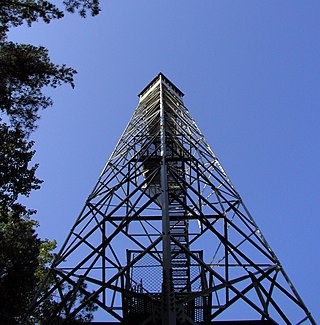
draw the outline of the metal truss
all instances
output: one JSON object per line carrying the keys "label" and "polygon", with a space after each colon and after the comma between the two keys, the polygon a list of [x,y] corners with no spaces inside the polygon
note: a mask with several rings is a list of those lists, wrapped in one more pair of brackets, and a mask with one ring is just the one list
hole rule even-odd
{"label": "metal truss", "polygon": [[[270,324],[316,324],[313,319],[240,197],[183,102],[183,93],[160,73],[141,93],[139,104],[101,174],[97,183],[53,264],[46,285],[47,291],[38,296],[32,308],[37,308],[48,299],[54,299],[57,303],[47,324],[58,320],[63,323],[74,318],[90,304],[94,304],[106,318],[126,324],[202,324],[220,320],[253,320]],[[76,299],[80,293],[83,299]]]}

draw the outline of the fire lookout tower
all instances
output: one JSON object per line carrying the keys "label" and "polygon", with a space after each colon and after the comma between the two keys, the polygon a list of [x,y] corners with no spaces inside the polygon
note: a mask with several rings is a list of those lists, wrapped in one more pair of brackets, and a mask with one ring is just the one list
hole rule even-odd
{"label": "fire lookout tower", "polygon": [[90,304],[97,307],[107,324],[152,324],[156,325],[193,324],[316,324],[240,197],[183,102],[183,93],[160,72],[139,95],[139,104],[101,174],[95,187],[89,196],[66,241],[51,267],[45,287],[45,293],[38,296],[31,309],[40,308],[48,299],[56,303],[46,324],[71,324]]}

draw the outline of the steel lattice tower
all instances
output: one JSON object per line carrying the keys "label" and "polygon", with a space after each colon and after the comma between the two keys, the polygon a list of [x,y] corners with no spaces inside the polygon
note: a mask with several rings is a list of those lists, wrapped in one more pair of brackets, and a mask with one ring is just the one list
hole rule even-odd
{"label": "steel lattice tower", "polygon": [[[51,268],[45,287],[47,292],[38,296],[31,308],[37,308],[48,299],[56,300],[56,306],[47,324],[66,324],[90,304],[94,304],[109,319],[125,324],[206,324],[224,320],[246,323],[287,324],[316,324],[284,271],[279,261],[262,234],[183,102],[183,93],[161,73],[139,95],[139,104],[86,202],[67,239]],[[83,298],[77,299],[80,293]]]}

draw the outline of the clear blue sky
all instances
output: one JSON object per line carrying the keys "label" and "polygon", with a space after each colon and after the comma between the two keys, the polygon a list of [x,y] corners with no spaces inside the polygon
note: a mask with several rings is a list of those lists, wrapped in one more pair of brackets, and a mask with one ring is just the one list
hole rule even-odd
{"label": "clear blue sky", "polygon": [[137,94],[161,71],[185,93],[185,103],[237,189],[315,319],[319,321],[320,261],[319,166],[320,104],[320,2],[316,0],[245,0],[241,1],[221,0],[153,0],[103,0],[101,16],[84,20],[74,15],[47,25],[40,23],[29,29],[19,28],[12,31],[10,37],[14,40],[48,47],[53,61],[70,65],[78,70],[75,91],[66,86],[50,92],[55,102],[54,107],[43,112],[35,137],[37,154],[34,161],[40,163],[38,176],[45,180],[42,189],[32,195],[28,201],[29,206],[38,210],[37,218],[40,222],[39,234],[62,244],[121,134],[138,103]]}

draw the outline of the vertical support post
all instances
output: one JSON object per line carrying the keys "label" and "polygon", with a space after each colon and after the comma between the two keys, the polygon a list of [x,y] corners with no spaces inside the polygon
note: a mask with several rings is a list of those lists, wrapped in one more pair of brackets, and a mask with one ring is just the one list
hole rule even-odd
{"label": "vertical support post", "polygon": [[[103,304],[106,304],[106,291],[105,287],[106,277],[106,250],[105,245],[103,245],[102,252],[102,281],[104,286],[102,294],[102,298]],[[106,222],[107,221],[103,220],[102,227],[102,242],[104,243],[106,239]]]}
{"label": "vertical support post", "polygon": [[176,325],[175,299],[174,294],[172,279],[171,247],[170,232],[169,202],[168,193],[167,165],[166,158],[167,154],[166,147],[165,116],[163,101],[163,84],[162,77],[160,74],[160,124],[161,158],[161,179],[162,211],[162,235],[163,257],[163,276],[162,297],[163,301],[162,312],[162,325]]}

